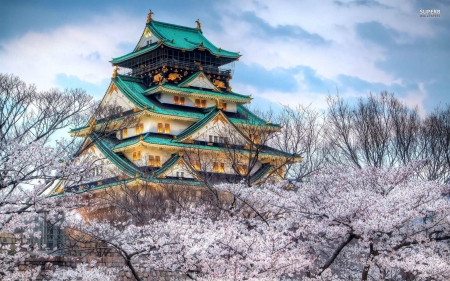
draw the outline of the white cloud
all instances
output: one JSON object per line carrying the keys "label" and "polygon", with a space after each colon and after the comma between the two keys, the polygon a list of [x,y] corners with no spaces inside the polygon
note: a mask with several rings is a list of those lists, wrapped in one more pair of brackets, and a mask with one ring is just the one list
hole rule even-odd
{"label": "white cloud", "polygon": [[[240,50],[243,55],[242,61],[249,64],[257,63],[269,70],[278,67],[292,67],[298,65],[306,65],[316,70],[319,75],[332,80],[339,74],[354,76],[369,82],[390,85],[398,81],[398,79],[376,67],[376,62],[385,60],[383,47],[367,45],[355,35],[355,24],[376,21],[381,22],[388,27],[412,37],[429,37],[436,32],[429,23],[420,19],[418,11],[406,0],[393,4],[389,2],[381,3],[394,8],[390,9],[379,7],[354,6],[350,8],[340,7],[331,2],[305,1],[239,1],[235,0],[235,5],[228,3],[220,8],[227,10],[221,22],[226,34],[218,33],[208,34],[215,42],[219,42],[223,48]],[[301,40],[291,40],[276,38],[257,38],[251,34],[251,25],[238,19],[242,12],[252,12],[273,27],[281,25],[288,25],[299,26],[311,34],[316,34],[333,43],[329,45],[318,46],[309,44]],[[239,11],[235,10],[235,6],[239,6]],[[401,37],[397,40],[407,40]]]}
{"label": "white cloud", "polygon": [[86,23],[77,26],[69,25],[56,28],[49,32],[29,32],[20,37],[3,43],[0,54],[0,63],[3,72],[15,74],[28,83],[35,83],[39,89],[44,90],[55,86],[56,75],[62,73],[70,76],[74,76],[85,82],[99,84],[102,80],[110,77],[113,69],[108,61],[113,57],[120,56],[132,50],[122,50],[120,43],[137,43],[146,21],[118,14],[111,14],[106,16],[87,19]]}

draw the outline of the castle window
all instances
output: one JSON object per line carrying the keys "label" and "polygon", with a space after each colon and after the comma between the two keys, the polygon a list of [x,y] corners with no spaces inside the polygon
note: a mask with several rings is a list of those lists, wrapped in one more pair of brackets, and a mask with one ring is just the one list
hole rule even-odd
{"label": "castle window", "polygon": [[144,125],[145,124],[141,123],[137,125],[136,124],[135,131],[136,135],[142,134],[144,131]]}
{"label": "castle window", "polygon": [[155,166],[155,157],[153,155],[149,155],[148,161],[148,165],[151,166]]}
{"label": "castle window", "polygon": [[251,139],[255,144],[259,144],[260,140],[260,139],[259,135],[249,134],[250,141]]}
{"label": "castle window", "polygon": [[213,136],[211,135],[209,135],[209,142],[213,142]]}
{"label": "castle window", "polygon": [[227,110],[227,103],[222,103],[222,110],[225,111]]}
{"label": "castle window", "polygon": [[213,172],[218,172],[219,170],[219,163],[217,162],[213,162]]}
{"label": "castle window", "polygon": [[206,100],[195,99],[195,107],[206,108]]}
{"label": "castle window", "polygon": [[217,172],[224,173],[225,171],[225,164],[220,162],[213,162],[213,172]]}
{"label": "castle window", "polygon": [[196,170],[200,170],[201,169],[200,162],[201,161],[195,160],[193,164],[195,165],[193,165]]}
{"label": "castle window", "polygon": [[163,123],[158,123],[157,127],[157,131],[158,133],[162,133],[163,131]]}
{"label": "castle window", "polygon": [[141,151],[134,151],[132,155],[132,160],[135,161],[141,160]]}
{"label": "castle window", "polygon": [[150,166],[154,166],[159,167],[161,166],[161,158],[162,157],[158,156],[149,155],[148,161],[148,165]]}
{"label": "castle window", "polygon": [[180,172],[180,177],[183,178],[184,178],[184,172]]}
{"label": "castle window", "polygon": [[174,104],[185,105],[185,97],[174,96]]}
{"label": "castle window", "polygon": [[217,143],[218,141],[218,136],[214,136],[214,142]]}
{"label": "castle window", "polygon": [[170,124],[166,123],[165,126],[165,133],[168,134],[170,133]]}
{"label": "castle window", "polygon": [[238,164],[237,167],[238,172],[241,174],[247,174],[248,170],[246,165],[244,165]]}
{"label": "castle window", "polygon": [[128,136],[127,128],[124,128],[122,131],[122,136],[123,138],[127,138]]}

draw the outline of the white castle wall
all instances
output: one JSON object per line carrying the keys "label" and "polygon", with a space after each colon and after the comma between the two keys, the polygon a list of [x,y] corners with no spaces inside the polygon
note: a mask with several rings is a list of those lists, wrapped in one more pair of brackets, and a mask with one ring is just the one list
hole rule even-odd
{"label": "white castle wall", "polygon": [[[214,99],[199,98],[193,97],[184,96],[185,98],[185,105],[183,106],[195,107],[195,99],[206,100],[206,107],[209,107],[216,106],[216,100]],[[170,104],[174,104],[174,96],[176,96],[176,94],[166,93],[162,94],[159,100],[162,103]],[[226,111],[229,112],[236,112],[237,108],[235,103],[229,102],[227,102],[227,107]]]}
{"label": "white castle wall", "polygon": [[[177,120],[158,117],[148,116],[144,116],[139,120],[139,124],[143,122],[144,130],[143,134],[150,132],[153,133],[158,133],[158,123],[163,123],[163,134],[165,134],[165,124],[170,124],[170,135],[177,135],[193,124],[195,122],[189,121]],[[127,128],[127,139],[141,134],[136,134],[136,127],[135,126]],[[117,132],[117,137],[120,138],[121,132]]]}

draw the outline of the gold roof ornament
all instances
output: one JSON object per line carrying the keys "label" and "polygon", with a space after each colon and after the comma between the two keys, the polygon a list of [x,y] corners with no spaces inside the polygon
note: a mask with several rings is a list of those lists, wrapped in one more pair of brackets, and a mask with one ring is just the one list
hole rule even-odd
{"label": "gold roof ornament", "polygon": [[202,29],[201,26],[200,20],[198,18],[195,22],[197,23],[197,27],[196,28],[200,30]]}
{"label": "gold roof ornament", "polygon": [[153,13],[154,14],[150,8],[148,15],[147,14],[147,19],[146,23],[148,24],[153,20],[152,17]]}
{"label": "gold roof ornament", "polygon": [[116,78],[116,77],[118,73],[119,68],[120,67],[116,66],[113,72],[112,77],[112,78]]}

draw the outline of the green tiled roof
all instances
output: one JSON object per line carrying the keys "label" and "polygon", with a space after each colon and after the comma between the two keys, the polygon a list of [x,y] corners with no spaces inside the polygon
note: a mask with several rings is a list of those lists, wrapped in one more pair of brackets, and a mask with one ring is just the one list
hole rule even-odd
{"label": "green tiled roof", "polygon": [[176,116],[189,118],[193,118],[198,119],[203,118],[204,114],[180,110],[170,109],[163,109],[159,107],[154,103],[144,96],[145,87],[144,86],[139,79],[134,79],[128,76],[117,75],[117,77],[113,79],[113,81],[123,94],[134,104],[138,107],[142,109],[146,107],[156,113],[164,115]]}
{"label": "green tiled roof", "polygon": [[146,25],[154,35],[163,41],[158,44],[151,45],[136,52],[133,52],[123,56],[115,58],[110,63],[119,63],[133,57],[139,56],[141,54],[148,52],[157,48],[162,44],[166,45],[166,46],[182,50],[192,50],[202,48],[209,50],[212,54],[225,57],[234,58],[239,58],[239,53],[229,51],[218,48],[205,37],[199,29],[181,26],[152,20],[149,24]]}
{"label": "green tiled roof", "polygon": [[[222,98],[227,97],[231,97],[234,99],[241,99],[242,102],[250,100],[250,96],[241,95],[233,92],[225,94],[197,89],[189,88],[179,88],[176,86],[166,84],[161,86],[155,86],[145,90],[145,87],[141,79],[128,76],[117,75],[117,77],[112,80],[122,93],[137,107],[142,109],[146,107],[149,110],[158,114],[170,116],[187,118],[200,120],[206,116],[211,109],[202,109],[201,111],[195,112],[196,108],[190,108],[186,107],[186,110],[181,109],[161,108],[161,105],[151,101],[145,95],[153,91],[158,92],[158,87],[166,88],[170,90],[174,90],[194,93],[196,92],[214,97],[216,96]],[[237,115],[228,112],[224,112],[231,122],[236,125],[244,124],[262,126],[270,126],[276,128],[280,128],[279,125],[270,123],[268,124],[250,111],[243,105],[237,105]],[[89,126],[82,126],[84,127],[75,128],[71,130],[72,133],[89,128]],[[124,117],[118,117],[114,119],[117,120]],[[97,123],[101,124],[102,122]]]}
{"label": "green tiled roof", "polygon": [[181,155],[180,157],[177,153],[175,154],[173,154],[171,158],[165,162],[163,166],[155,172],[154,176],[157,177],[159,176],[168,170],[181,159]]}
{"label": "green tiled roof", "polygon": [[[142,141],[151,144],[170,147],[174,147],[182,149],[193,149],[191,148],[213,151],[229,151],[229,148],[223,146],[219,146],[202,144],[191,144],[187,143],[179,142],[171,136],[169,135],[150,133],[148,133],[144,136]],[[118,144],[112,148],[113,152],[123,148],[137,144],[140,140],[139,137],[134,137]],[[285,156],[292,157],[292,155],[283,152],[279,150],[267,147],[267,149],[263,149],[259,154],[269,156]],[[242,148],[237,148],[232,151],[245,153],[249,151]]]}
{"label": "green tiled roof", "polygon": [[[218,98],[222,100],[228,100],[232,101],[245,103],[250,102],[252,98],[248,96],[243,95],[232,92],[225,93],[219,92],[210,91],[194,88],[180,87],[168,84],[164,84],[160,87],[174,91],[190,93],[195,94],[199,94],[204,96],[208,96],[212,98]],[[157,88],[152,87],[145,92],[150,92],[155,91]]]}
{"label": "green tiled roof", "polygon": [[272,165],[268,164],[263,164],[258,171],[257,171],[251,176],[250,183],[253,184],[261,179],[269,172],[272,167]]}
{"label": "green tiled roof", "polygon": [[242,124],[245,125],[265,126],[272,127],[279,129],[280,125],[272,123],[265,121],[253,113],[244,106],[243,105],[239,105],[238,107],[237,105],[237,114],[242,117],[241,118],[233,117],[229,117],[230,120],[233,124],[238,125]]}
{"label": "green tiled roof", "polygon": [[[153,178],[151,177],[143,179],[142,178],[138,179],[147,182],[151,183],[168,184],[175,184],[195,186],[204,186],[204,183],[193,179],[185,180],[174,179],[166,178]],[[92,184],[89,189],[89,184],[85,184],[88,188],[78,189],[75,192],[79,194],[86,192],[94,191],[122,184],[128,184],[136,180],[136,178],[128,178],[130,179],[113,181],[108,181],[108,179],[104,180],[100,180],[101,182],[106,181],[106,184],[96,185]],[[59,197],[64,196],[64,194],[58,194],[54,197]],[[66,188],[70,189],[70,186]]]}
{"label": "green tiled roof", "polygon": [[204,126],[211,120],[220,113],[220,110],[216,109],[214,110],[213,110],[209,113],[202,119],[192,125],[186,129],[178,135],[177,136],[177,141],[180,141],[194,133],[200,129]]}
{"label": "green tiled roof", "polygon": [[122,157],[113,152],[112,149],[114,146],[116,144],[109,139],[99,137],[94,133],[88,137],[94,141],[94,145],[116,166],[125,173],[133,178],[137,173],[141,178],[144,174],[139,170],[137,166],[136,166],[123,156]]}

